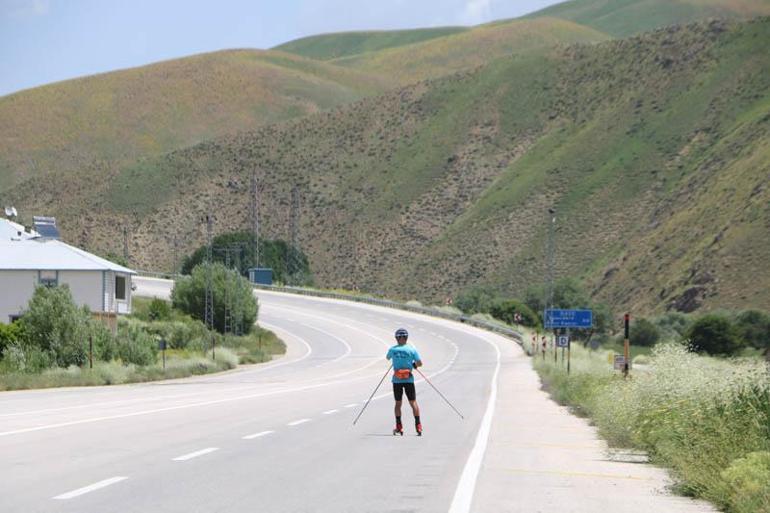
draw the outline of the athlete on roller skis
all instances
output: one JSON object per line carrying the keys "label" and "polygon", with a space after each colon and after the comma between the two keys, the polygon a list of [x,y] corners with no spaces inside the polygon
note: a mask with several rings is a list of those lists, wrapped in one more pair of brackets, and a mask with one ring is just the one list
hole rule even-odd
{"label": "athlete on roller skis", "polygon": [[420,419],[420,411],[416,401],[416,392],[412,370],[422,366],[422,362],[416,349],[412,346],[407,344],[408,334],[406,329],[400,328],[395,333],[397,344],[388,350],[386,358],[392,361],[394,373],[392,379],[395,406],[396,428],[392,431],[394,435],[399,434],[403,436],[403,427],[401,417],[401,411],[402,399],[405,392],[413,413],[415,422],[415,428],[418,436],[422,436],[422,427]]}

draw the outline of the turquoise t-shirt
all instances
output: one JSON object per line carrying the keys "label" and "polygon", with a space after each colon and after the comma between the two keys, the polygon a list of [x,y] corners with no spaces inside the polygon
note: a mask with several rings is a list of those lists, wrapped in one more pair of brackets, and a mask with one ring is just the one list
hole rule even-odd
{"label": "turquoise t-shirt", "polygon": [[[403,345],[395,345],[388,350],[387,357],[388,360],[392,360],[394,370],[405,369],[413,369],[413,362],[420,360],[419,354],[415,348],[407,344]],[[395,375],[391,378],[393,383],[414,383],[414,375],[412,374],[411,378],[403,379],[396,378]]]}

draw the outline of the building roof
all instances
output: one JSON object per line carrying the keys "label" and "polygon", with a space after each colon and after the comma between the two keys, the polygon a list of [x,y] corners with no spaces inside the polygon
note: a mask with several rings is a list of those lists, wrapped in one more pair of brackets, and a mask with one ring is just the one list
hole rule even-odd
{"label": "building roof", "polygon": [[14,222],[9,219],[0,219],[0,240],[6,240],[4,241],[23,239],[27,239],[39,236],[39,234],[33,230],[30,232],[25,231],[25,227],[18,223]]}
{"label": "building roof", "polygon": [[111,271],[129,274],[136,274],[136,272],[58,240],[46,239],[34,239],[14,240],[0,239],[0,270],[72,270]]}

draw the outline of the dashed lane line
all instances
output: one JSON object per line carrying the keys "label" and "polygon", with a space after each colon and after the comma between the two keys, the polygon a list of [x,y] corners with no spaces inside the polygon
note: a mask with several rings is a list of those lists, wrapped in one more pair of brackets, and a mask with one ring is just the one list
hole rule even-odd
{"label": "dashed lane line", "polygon": [[335,413],[339,411],[338,409],[331,409],[333,410],[328,410],[323,412],[324,415],[329,415]]}
{"label": "dashed lane line", "polygon": [[246,440],[250,440],[271,434],[275,432],[271,430],[266,430],[268,431],[264,431],[248,435],[242,437],[242,439]]}
{"label": "dashed lane line", "polygon": [[211,447],[180,456],[172,459],[174,461],[185,461],[214,452],[220,449]]}
{"label": "dashed lane line", "polygon": [[306,419],[301,419],[294,421],[288,423],[287,426],[293,427],[301,424],[306,423],[311,421],[311,419],[305,418]]}
{"label": "dashed lane line", "polygon": [[125,476],[115,476],[72,491],[53,497],[56,500],[67,500],[111,485],[122,481],[129,478]]}

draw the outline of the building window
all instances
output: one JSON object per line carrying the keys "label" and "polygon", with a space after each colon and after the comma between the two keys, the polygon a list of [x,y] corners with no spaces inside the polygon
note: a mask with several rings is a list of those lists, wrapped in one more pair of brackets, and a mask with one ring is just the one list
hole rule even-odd
{"label": "building window", "polygon": [[58,271],[43,270],[39,272],[39,284],[43,286],[50,287],[54,287],[58,285]]}
{"label": "building window", "polygon": [[118,300],[126,300],[126,276],[115,276],[115,298]]}

